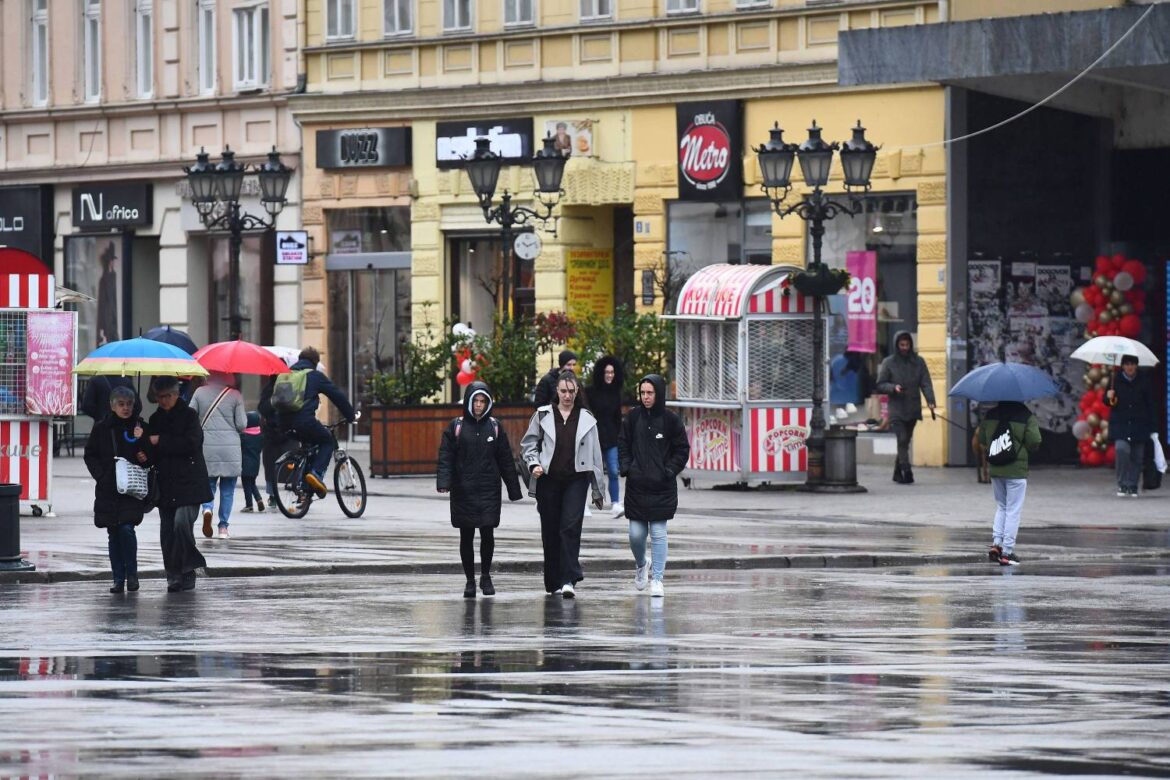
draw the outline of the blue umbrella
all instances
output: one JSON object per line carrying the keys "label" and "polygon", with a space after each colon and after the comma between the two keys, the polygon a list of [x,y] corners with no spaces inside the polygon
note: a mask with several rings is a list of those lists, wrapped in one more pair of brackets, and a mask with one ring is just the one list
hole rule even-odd
{"label": "blue umbrella", "polygon": [[142,337],[148,339],[172,345],[177,347],[192,355],[199,349],[186,332],[173,329],[170,325],[156,327],[146,332]]}
{"label": "blue umbrella", "polygon": [[993,363],[973,370],[957,382],[948,395],[966,398],[978,402],[1016,401],[1021,402],[1056,394],[1059,390],[1050,375],[1032,366],[1016,363]]}
{"label": "blue umbrella", "polygon": [[140,337],[108,343],[93,351],[74,367],[73,372],[80,375],[105,375],[128,376],[139,375],[206,376],[208,372],[183,350],[169,344]]}

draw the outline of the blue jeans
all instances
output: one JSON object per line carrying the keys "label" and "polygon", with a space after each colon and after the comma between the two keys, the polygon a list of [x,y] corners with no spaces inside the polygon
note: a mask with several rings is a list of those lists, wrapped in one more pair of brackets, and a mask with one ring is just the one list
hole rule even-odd
{"label": "blue jeans", "polygon": [[607,475],[610,498],[612,503],[616,503],[619,501],[620,491],[619,466],[618,457],[618,447],[614,447],[606,448],[603,453],[605,461],[605,470]]}
{"label": "blue jeans", "polygon": [[209,477],[209,486],[213,499],[202,506],[205,511],[212,511],[214,504],[214,496],[218,482],[220,499],[219,510],[219,520],[218,527],[227,529],[233,504],[237,477]]}
{"label": "blue jeans", "polygon": [[650,538],[652,554],[651,580],[661,581],[663,576],[666,563],[668,550],[667,535],[667,521],[645,521],[629,520],[629,533],[630,547],[635,559],[636,566],[641,566],[645,564],[646,543],[648,533]]}
{"label": "blue jeans", "polygon": [[107,528],[108,536],[108,548],[114,584],[122,584],[128,579],[137,579],[137,542],[134,524],[126,523]]}
{"label": "blue jeans", "polygon": [[1140,439],[1131,441],[1120,439],[1115,442],[1115,465],[1118,487],[1136,492],[1142,472],[1145,447],[1145,442]]}
{"label": "blue jeans", "polygon": [[997,506],[993,527],[993,543],[1001,546],[1005,553],[1013,552],[1019,527],[1022,508],[1026,492],[1027,480],[1020,478],[1013,479],[997,477],[992,477],[993,490]]}
{"label": "blue jeans", "polygon": [[334,450],[333,438],[329,431],[322,423],[314,419],[309,421],[297,423],[293,429],[298,440],[307,447],[317,445],[316,451],[309,465],[312,472],[324,482],[324,477]]}

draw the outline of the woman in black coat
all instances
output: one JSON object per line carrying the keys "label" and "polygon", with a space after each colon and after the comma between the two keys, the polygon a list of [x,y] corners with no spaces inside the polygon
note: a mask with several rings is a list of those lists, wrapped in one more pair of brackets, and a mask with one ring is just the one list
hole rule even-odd
{"label": "woman in black coat", "polygon": [[620,489],[618,447],[619,434],[622,423],[622,404],[624,373],[621,361],[611,355],[605,355],[595,363],[592,373],[592,383],[588,389],[588,396],[592,411],[597,421],[599,440],[605,464],[613,517],[621,517],[624,509],[620,501]]}
{"label": "woman in black coat", "polygon": [[[626,477],[625,513],[629,523],[629,539],[636,566],[634,585],[640,591],[647,586],[648,568],[653,567],[650,573],[651,597],[662,597],[664,593],[662,581],[667,557],[667,521],[673,518],[678,506],[677,477],[689,461],[690,447],[685,427],[680,417],[666,408],[665,381],[661,376],[651,374],[641,380],[638,389],[640,403],[632,409],[623,422],[619,442],[620,473]],[[645,560],[647,535],[651,539],[652,563]]]}
{"label": "woman in black coat", "polygon": [[473,543],[476,529],[480,532],[481,577],[480,588],[486,597],[496,593],[489,573],[494,550],[494,529],[500,524],[501,506],[500,479],[507,485],[509,500],[516,501],[522,497],[518,476],[506,433],[497,420],[489,415],[493,404],[487,384],[477,381],[470,384],[465,391],[463,416],[452,421],[443,434],[439,449],[437,469],[437,492],[451,494],[450,513],[452,526],[460,529],[460,555],[466,579],[464,598],[475,598],[476,591]]}
{"label": "woman in black coat", "polygon": [[138,590],[136,526],[142,522],[145,509],[144,501],[117,491],[115,457],[121,457],[138,466],[142,449],[143,422],[135,413],[137,399],[133,389],[123,386],[114,386],[109,393],[109,412],[94,424],[84,450],[84,462],[95,482],[94,525],[107,530],[109,555],[113,579],[112,594]]}

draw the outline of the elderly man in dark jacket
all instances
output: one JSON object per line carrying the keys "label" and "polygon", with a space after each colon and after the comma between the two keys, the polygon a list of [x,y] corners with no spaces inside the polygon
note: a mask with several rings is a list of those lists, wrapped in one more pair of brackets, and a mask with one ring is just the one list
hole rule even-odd
{"label": "elderly man in dark jacket", "polygon": [[[320,404],[319,397],[322,393],[332,401],[346,421],[354,421],[356,412],[342,390],[332,383],[328,376],[316,368],[321,358],[319,353],[314,347],[307,347],[301,351],[298,361],[290,367],[292,372],[307,371],[301,409],[289,412],[276,408],[278,425],[285,431],[289,431],[305,446],[317,445],[317,449],[305,477],[305,483],[323,498],[327,492],[324,476],[334,450],[333,434],[315,417]],[[277,406],[273,395],[273,406]]]}
{"label": "elderly man in dark jacket", "polygon": [[170,592],[195,589],[196,569],[207,565],[196,545],[193,529],[203,503],[212,499],[203,452],[203,434],[199,416],[180,398],[178,381],[172,377],[160,377],[155,380],[153,389],[159,408],[151,417],[148,424],[150,459],[157,468],[160,488],[159,503],[161,548]]}
{"label": "elderly man in dark jacket", "polygon": [[925,362],[921,356],[914,352],[912,337],[908,331],[900,331],[895,338],[895,353],[881,362],[876,388],[877,392],[889,396],[889,420],[897,440],[897,456],[893,481],[904,484],[913,483],[914,479],[910,464],[909,451],[915,426],[922,417],[920,393],[924,396],[931,411],[935,409],[936,403],[931,378]]}
{"label": "elderly man in dark jacket", "polygon": [[1145,377],[1138,374],[1138,358],[1127,354],[1121,361],[1122,370],[1105,396],[1112,409],[1109,420],[1109,438],[1115,443],[1115,464],[1119,497],[1136,497],[1138,493],[1138,478],[1141,473],[1146,444],[1154,430],[1155,421],[1154,396]]}
{"label": "elderly man in dark jacket", "polygon": [[[634,407],[624,419],[619,438],[619,468],[626,481],[625,513],[629,523],[629,539],[636,566],[634,585],[640,591],[647,585],[647,570],[652,566],[650,574],[651,597],[664,596],[663,578],[668,549],[666,525],[678,509],[677,477],[689,461],[690,447],[685,426],[680,417],[667,409],[665,380],[660,375],[650,374],[639,381],[638,392],[640,404]],[[647,535],[651,541],[652,563],[645,559]]]}
{"label": "elderly man in dark jacket", "polygon": [[464,598],[474,598],[476,594],[474,558],[474,539],[476,528],[480,531],[481,589],[485,596],[495,595],[490,570],[494,549],[494,530],[500,524],[501,506],[500,481],[506,485],[510,501],[519,501],[523,496],[506,432],[496,419],[490,416],[493,401],[486,383],[476,381],[467,386],[463,403],[464,414],[449,424],[441,439],[437,467],[437,492],[451,494],[450,517],[452,526],[460,529],[460,555],[466,579]]}

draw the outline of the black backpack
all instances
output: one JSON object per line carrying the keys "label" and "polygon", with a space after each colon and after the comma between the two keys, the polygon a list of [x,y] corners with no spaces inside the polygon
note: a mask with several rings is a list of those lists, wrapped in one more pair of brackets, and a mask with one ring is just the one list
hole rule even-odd
{"label": "black backpack", "polygon": [[1014,463],[1019,455],[1020,444],[1012,436],[1010,419],[1003,418],[999,419],[994,432],[987,446],[986,457],[989,464],[996,466],[1005,466]]}

